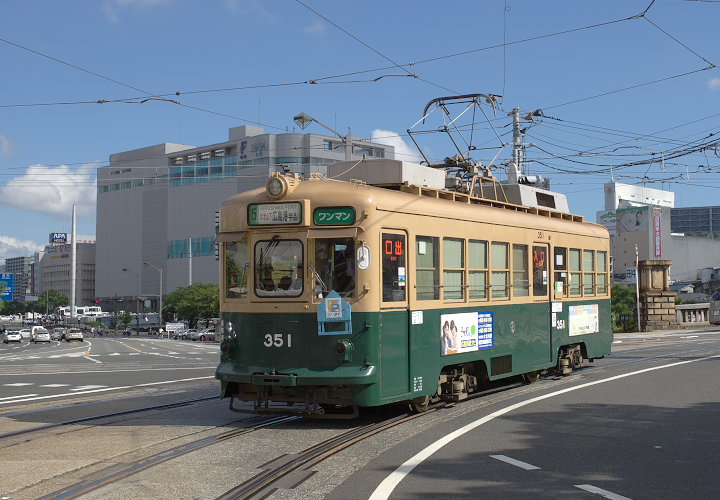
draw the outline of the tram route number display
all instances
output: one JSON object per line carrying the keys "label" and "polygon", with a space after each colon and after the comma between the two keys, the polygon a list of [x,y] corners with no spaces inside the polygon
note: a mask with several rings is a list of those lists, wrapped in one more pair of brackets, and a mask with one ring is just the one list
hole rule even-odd
{"label": "tram route number display", "polygon": [[462,313],[441,315],[440,322],[440,331],[442,355],[450,355],[492,348],[494,331],[492,312],[472,312],[468,313]]}

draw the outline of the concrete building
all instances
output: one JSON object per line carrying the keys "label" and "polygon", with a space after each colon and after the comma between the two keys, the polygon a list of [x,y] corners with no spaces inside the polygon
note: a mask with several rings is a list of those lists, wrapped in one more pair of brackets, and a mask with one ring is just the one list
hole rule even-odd
{"label": "concrete building", "polygon": [[[228,141],[200,147],[166,143],[111,155],[109,165],[98,169],[96,294],[104,310],[112,310],[119,301],[133,301],[136,296],[146,296],[145,307],[156,311],[156,302],[161,288],[165,295],[180,287],[195,283],[219,283],[219,269],[214,241],[216,232],[216,214],[222,201],[233,194],[262,186],[272,172],[283,170],[307,176],[314,172],[325,173],[325,165],[346,159],[345,142],[338,137],[313,134],[266,134],[261,127],[241,126],[229,129]],[[394,158],[394,147],[359,140],[353,140],[351,159],[374,158]]]}
{"label": "concrete building", "polygon": [[32,257],[15,257],[5,259],[5,273],[14,275],[13,297],[15,301],[24,302],[26,296],[33,295],[33,282],[32,278],[33,274],[34,264]]}
{"label": "concrete building", "polygon": [[[44,252],[39,252],[40,272],[42,276],[42,288],[37,292],[40,294],[49,290],[55,290],[69,298],[71,297],[71,243],[46,245]],[[82,242],[78,239],[76,246],[76,306],[95,305],[95,273],[96,247],[95,243],[86,240]]]}
{"label": "concrete building", "polygon": [[[720,240],[706,237],[690,236],[685,232],[710,234],[720,221],[720,207],[698,207],[674,208],[674,193],[637,186],[630,186],[613,182],[605,185],[605,210],[597,213],[597,221],[607,227],[610,232],[613,273],[615,282],[634,282],[636,251],[638,260],[671,260],[670,279],[674,282],[694,283],[701,285],[705,276],[711,276],[704,269],[720,267]],[[702,288],[709,289],[713,286],[708,283]]]}

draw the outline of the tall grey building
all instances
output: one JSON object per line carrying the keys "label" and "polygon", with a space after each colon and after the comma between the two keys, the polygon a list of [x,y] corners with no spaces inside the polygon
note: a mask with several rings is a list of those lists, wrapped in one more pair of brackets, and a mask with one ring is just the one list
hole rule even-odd
{"label": "tall grey building", "polygon": [[673,233],[681,233],[699,235],[717,236],[720,232],[720,206],[707,206],[701,207],[673,208],[671,212],[671,225]]}
{"label": "tall grey building", "polygon": [[32,277],[34,265],[32,257],[15,257],[5,259],[5,273],[14,274],[14,283],[13,292],[14,300],[20,302],[24,302],[27,295],[32,295],[33,291],[32,284]]}
{"label": "tall grey building", "polygon": [[[315,172],[325,173],[325,165],[346,159],[345,142],[338,137],[313,134],[266,134],[261,127],[241,126],[230,129],[228,141],[200,147],[166,143],[111,155],[109,165],[98,169],[96,278],[96,294],[104,309],[111,309],[120,301],[133,301],[138,295],[146,297],[146,307],[156,311],[156,301],[161,289],[165,295],[180,287],[195,283],[219,283],[219,265],[216,259],[215,236],[216,213],[224,199],[236,193],[263,186],[271,173],[277,171],[294,172],[306,177]],[[394,147],[355,139],[352,144],[351,159],[374,158],[394,159]]]}

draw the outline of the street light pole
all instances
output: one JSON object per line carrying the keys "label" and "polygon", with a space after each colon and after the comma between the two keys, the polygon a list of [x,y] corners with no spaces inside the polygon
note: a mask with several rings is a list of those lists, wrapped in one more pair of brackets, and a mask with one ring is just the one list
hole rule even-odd
{"label": "street light pole", "polygon": [[156,266],[148,262],[144,262],[144,265],[149,266],[159,271],[159,276],[160,280],[159,287],[159,312],[158,314],[159,328],[161,328],[163,319],[162,320],[163,300],[163,272],[162,268]]}
{"label": "street light pole", "polygon": [[350,133],[344,136],[335,130],[311,116],[303,112],[297,115],[293,119],[294,121],[303,131],[312,121],[338,136],[345,144],[345,160],[349,162],[352,158],[352,150],[353,148],[352,137]]}
{"label": "street light pole", "polygon": [[136,297],[136,334],[139,335],[139,294],[140,290],[139,279],[139,275],[135,272],[127,268],[123,268],[123,272],[128,272],[132,274],[136,277],[136,292],[137,290]]}

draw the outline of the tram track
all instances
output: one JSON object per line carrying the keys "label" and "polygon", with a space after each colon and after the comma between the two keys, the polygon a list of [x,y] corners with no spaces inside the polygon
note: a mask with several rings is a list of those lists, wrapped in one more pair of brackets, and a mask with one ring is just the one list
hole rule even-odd
{"label": "tram track", "polygon": [[217,400],[217,396],[212,396],[178,401],[157,405],[120,411],[74,419],[64,421],[16,431],[0,434],[0,445],[4,439],[6,439],[24,436],[52,429],[59,428],[88,423],[96,421],[127,416],[146,412],[177,408],[191,405],[197,403],[206,401]]}
{"label": "tram track", "polygon": [[263,419],[259,422],[246,427],[230,430],[217,435],[182,444],[140,459],[133,460],[120,466],[113,466],[99,471],[72,485],[43,496],[37,500],[70,500],[92,492],[128,477],[182,456],[212,445],[264,428],[301,419],[297,416],[277,416]]}

